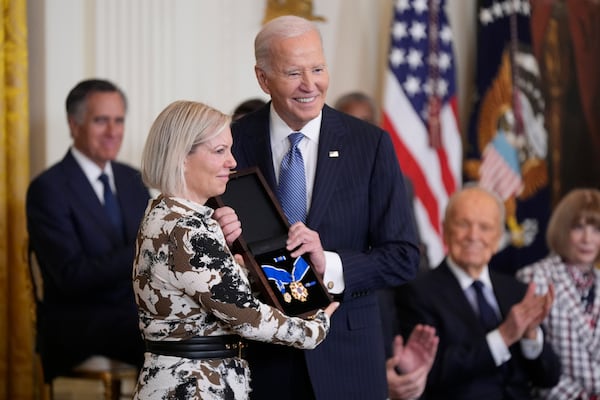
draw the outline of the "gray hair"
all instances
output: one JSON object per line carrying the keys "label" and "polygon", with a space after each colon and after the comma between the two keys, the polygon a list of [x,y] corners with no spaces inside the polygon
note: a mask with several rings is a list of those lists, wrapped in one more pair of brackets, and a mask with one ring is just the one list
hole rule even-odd
{"label": "gray hair", "polygon": [[318,27],[312,22],[306,19],[299,17],[290,15],[286,15],[274,19],[265,24],[261,30],[257,35],[254,42],[255,50],[256,67],[268,72],[271,72],[270,57],[270,50],[272,45],[275,40],[290,38],[300,36],[308,32],[313,31],[319,32],[319,37],[322,43],[322,38]]}
{"label": "gray hair", "polygon": [[495,201],[499,212],[498,228],[501,232],[505,223],[506,213],[505,205],[503,201],[497,193],[482,186],[476,182],[469,182],[464,184],[462,188],[451,195],[446,206],[444,217],[443,226],[446,231],[447,225],[456,205],[457,201],[461,198],[463,193],[470,191],[478,191],[487,195]]}
{"label": "gray hair", "polygon": [[194,151],[197,146],[208,141],[217,136],[231,124],[231,117],[211,107],[199,102],[179,100],[170,104],[157,116],[150,129],[142,154],[141,167],[142,179],[147,186],[158,190],[164,194],[182,196],[187,190],[184,174],[184,162],[187,155]]}

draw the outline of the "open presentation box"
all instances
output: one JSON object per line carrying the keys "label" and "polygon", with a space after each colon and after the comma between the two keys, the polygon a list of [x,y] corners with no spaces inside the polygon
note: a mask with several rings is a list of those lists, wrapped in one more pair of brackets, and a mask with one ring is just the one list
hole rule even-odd
{"label": "open presentation box", "polygon": [[258,169],[256,167],[235,172],[231,176],[224,194],[210,199],[208,205],[214,208],[228,206],[234,209],[242,225],[242,234],[232,246],[232,251],[243,255],[248,270],[253,274],[254,280],[267,303],[276,307],[286,314],[292,316],[307,316],[313,314],[317,309],[326,307],[332,300],[321,279],[315,272],[305,257],[292,258],[285,247],[289,225],[280,205]]}

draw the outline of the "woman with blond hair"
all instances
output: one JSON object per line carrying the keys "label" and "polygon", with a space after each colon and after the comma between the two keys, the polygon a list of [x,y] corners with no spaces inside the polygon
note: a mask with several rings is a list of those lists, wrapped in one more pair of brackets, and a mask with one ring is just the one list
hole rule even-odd
{"label": "woman with blond hair", "polygon": [[137,382],[134,399],[247,399],[249,391],[250,372],[248,363],[243,357],[246,344],[243,338],[292,346],[303,349],[314,348],[325,339],[336,303],[306,319],[289,317],[274,308],[262,303],[253,296],[246,273],[227,247],[223,232],[213,216],[213,210],[205,205],[207,199],[224,193],[231,169],[237,165],[231,153],[232,139],[230,128],[231,118],[201,103],[177,100],[161,112],[151,127],[142,156],[142,178],[147,185],[161,192],[158,197],[150,201],[138,233],[133,274],[133,285],[139,312],[140,327],[146,343],[145,361]]}

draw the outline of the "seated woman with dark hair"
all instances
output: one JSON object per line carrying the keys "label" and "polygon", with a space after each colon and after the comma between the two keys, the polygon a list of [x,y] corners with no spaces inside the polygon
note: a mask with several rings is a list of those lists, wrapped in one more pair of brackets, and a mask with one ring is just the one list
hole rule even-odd
{"label": "seated woman with dark hair", "polygon": [[576,189],[567,194],[555,209],[550,219],[546,235],[547,243],[552,252],[545,259],[517,271],[517,278],[525,282],[534,282],[539,290],[543,292],[552,284],[555,289],[555,299],[550,313],[543,323],[548,338],[561,359],[562,373],[558,385],[542,393],[544,399],[597,399],[600,394],[600,327],[597,322],[600,315],[600,300],[597,295],[597,283],[599,282],[600,272],[594,265],[600,260],[600,191],[593,189]]}

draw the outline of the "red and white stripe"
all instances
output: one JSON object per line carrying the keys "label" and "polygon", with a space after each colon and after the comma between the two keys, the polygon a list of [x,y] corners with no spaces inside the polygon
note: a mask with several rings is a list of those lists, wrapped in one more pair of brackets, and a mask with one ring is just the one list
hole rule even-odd
{"label": "red and white stripe", "polygon": [[415,212],[421,240],[426,244],[430,263],[435,267],[441,262],[445,254],[442,232],[443,213],[449,197],[461,184],[462,144],[460,132],[457,123],[457,100],[455,94],[448,103],[443,104],[440,114],[441,136],[442,146],[436,149],[429,145],[427,128],[410,103],[392,72],[388,70],[386,74],[385,93],[383,104],[383,128],[391,134],[402,170],[413,183],[415,195]]}
{"label": "red and white stripe", "polygon": [[503,200],[507,200],[510,196],[518,194],[523,190],[523,182],[520,175],[511,168],[502,155],[498,152],[494,146],[490,143],[485,147],[482,157],[482,163],[480,167],[480,185],[498,194]]}

